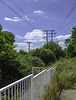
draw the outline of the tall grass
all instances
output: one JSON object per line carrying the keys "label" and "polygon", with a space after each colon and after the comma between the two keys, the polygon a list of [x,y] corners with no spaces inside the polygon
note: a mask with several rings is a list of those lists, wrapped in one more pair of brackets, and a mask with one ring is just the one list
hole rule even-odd
{"label": "tall grass", "polygon": [[53,67],[56,67],[56,72],[53,78],[50,83],[50,85],[49,85],[47,90],[45,92],[43,100],[58,100],[58,97],[63,89],[69,89],[74,88],[72,89],[76,88],[76,57],[71,59],[62,58],[53,65]]}

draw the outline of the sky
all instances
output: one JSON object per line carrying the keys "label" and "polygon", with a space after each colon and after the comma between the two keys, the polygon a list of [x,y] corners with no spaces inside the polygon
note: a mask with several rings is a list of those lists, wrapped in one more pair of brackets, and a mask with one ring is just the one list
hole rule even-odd
{"label": "sky", "polygon": [[[46,38],[43,36],[47,36],[46,35],[44,31],[45,30],[55,30],[56,35],[54,34],[55,38],[54,36],[53,41],[57,42],[57,40],[59,44],[64,50],[65,46],[64,43],[65,39],[69,38],[72,32],[72,26],[73,28],[76,24],[76,9],[75,0],[0,0],[0,24],[2,25],[3,29],[3,31],[7,31],[12,32],[15,36],[15,43],[13,43],[17,45],[17,47],[15,49],[18,51],[22,49],[23,50],[28,51],[28,43],[26,42],[31,42],[30,48],[31,50],[34,49],[42,47],[46,42]],[[74,5],[75,5],[74,9],[72,9]],[[49,38],[49,41],[51,41],[51,38]]]}

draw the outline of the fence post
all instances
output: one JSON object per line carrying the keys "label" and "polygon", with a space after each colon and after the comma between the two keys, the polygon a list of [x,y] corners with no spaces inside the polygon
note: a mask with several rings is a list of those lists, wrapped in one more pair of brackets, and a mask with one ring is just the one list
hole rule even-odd
{"label": "fence post", "polygon": [[31,100],[34,100],[34,79],[32,74],[31,79]]}
{"label": "fence post", "polygon": [[0,100],[1,100],[1,91],[0,93]]}
{"label": "fence post", "polygon": [[33,73],[33,66],[32,68],[32,75]]}

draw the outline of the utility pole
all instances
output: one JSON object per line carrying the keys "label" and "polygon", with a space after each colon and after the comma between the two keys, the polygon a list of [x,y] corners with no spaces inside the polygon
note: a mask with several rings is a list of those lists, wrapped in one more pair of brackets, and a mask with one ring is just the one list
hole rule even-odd
{"label": "utility pole", "polygon": [[33,42],[25,42],[28,43],[28,49],[30,53],[30,44]]}
{"label": "utility pole", "polygon": [[[51,41],[53,41],[53,37],[56,37],[54,35],[55,33],[56,35],[55,30],[45,30],[43,31],[47,33],[44,34],[46,34],[45,38],[46,36],[46,41],[48,44],[48,38],[51,37]],[[50,35],[51,35],[51,36],[50,37]]]}

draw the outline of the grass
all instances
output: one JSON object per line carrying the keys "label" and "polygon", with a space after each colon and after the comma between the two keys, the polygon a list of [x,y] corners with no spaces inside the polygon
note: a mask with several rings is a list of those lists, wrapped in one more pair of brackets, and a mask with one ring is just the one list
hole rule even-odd
{"label": "grass", "polygon": [[60,94],[63,89],[72,89],[76,88],[76,57],[71,59],[62,58],[54,64],[53,63],[53,67],[56,67],[56,72],[53,78],[50,83],[50,85],[49,85],[47,90],[45,92],[43,100],[58,100]]}

